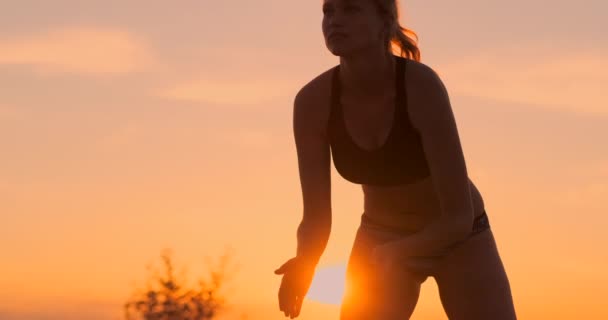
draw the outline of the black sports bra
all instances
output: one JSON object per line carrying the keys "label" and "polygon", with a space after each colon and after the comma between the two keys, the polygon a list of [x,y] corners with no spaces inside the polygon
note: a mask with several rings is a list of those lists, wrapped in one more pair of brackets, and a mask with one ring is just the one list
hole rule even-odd
{"label": "black sports bra", "polygon": [[423,148],[420,134],[410,123],[407,107],[407,98],[404,83],[404,77],[407,59],[393,55],[396,60],[395,84],[396,94],[394,121],[384,145],[370,151],[360,148],[352,139],[345,126],[340,99],[341,90],[339,74],[340,64],[335,67],[332,74],[331,107],[328,131],[332,156],[335,168],[343,178],[354,183],[370,185],[397,185],[411,183],[428,177],[430,172]]}

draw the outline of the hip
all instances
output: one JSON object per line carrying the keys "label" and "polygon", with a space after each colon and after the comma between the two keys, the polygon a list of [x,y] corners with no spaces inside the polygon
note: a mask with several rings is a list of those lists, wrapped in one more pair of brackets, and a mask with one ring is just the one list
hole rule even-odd
{"label": "hip", "polygon": [[[445,249],[441,255],[433,255],[408,257],[398,262],[399,267],[405,267],[409,271],[417,273],[424,278],[433,275],[438,266],[442,264],[445,259],[444,258],[448,256],[459,247],[463,246],[478,235],[484,232],[491,232],[489,219],[485,209],[482,214],[475,218],[474,222],[468,235],[465,239],[452,244]],[[361,218],[361,223],[357,233],[357,238],[363,242],[367,242],[367,247],[371,249],[375,246],[402,238],[417,232],[418,231],[406,231],[376,224],[371,221],[363,214]]]}

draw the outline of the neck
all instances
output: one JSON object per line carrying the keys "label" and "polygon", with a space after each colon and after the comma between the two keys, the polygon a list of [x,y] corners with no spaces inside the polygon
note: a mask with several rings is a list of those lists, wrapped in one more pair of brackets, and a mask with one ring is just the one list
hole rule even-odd
{"label": "neck", "polygon": [[380,94],[385,91],[387,86],[393,83],[395,68],[395,63],[393,53],[377,50],[364,52],[359,52],[355,55],[340,57],[341,82],[344,89],[358,96],[372,97]]}

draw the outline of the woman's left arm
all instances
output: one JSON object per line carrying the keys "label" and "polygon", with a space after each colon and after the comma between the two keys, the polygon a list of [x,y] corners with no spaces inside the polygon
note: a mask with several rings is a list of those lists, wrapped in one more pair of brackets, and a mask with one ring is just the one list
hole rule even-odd
{"label": "woman's left arm", "polygon": [[441,215],[421,231],[394,242],[389,243],[390,248],[407,257],[412,256],[427,256],[440,255],[452,244],[464,239],[472,229],[474,214],[466,165],[454,115],[451,106],[446,88],[437,74],[429,67],[424,64],[411,62],[408,66],[407,82],[408,86],[408,108],[411,121],[413,126],[418,129],[429,166],[434,187],[440,201]]}

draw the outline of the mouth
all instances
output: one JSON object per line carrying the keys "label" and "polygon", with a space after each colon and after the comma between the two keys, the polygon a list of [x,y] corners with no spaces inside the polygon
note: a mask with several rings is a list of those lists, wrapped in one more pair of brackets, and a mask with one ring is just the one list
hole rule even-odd
{"label": "mouth", "polygon": [[329,34],[327,38],[329,40],[338,39],[347,37],[348,36],[344,33],[338,32],[333,32]]}

